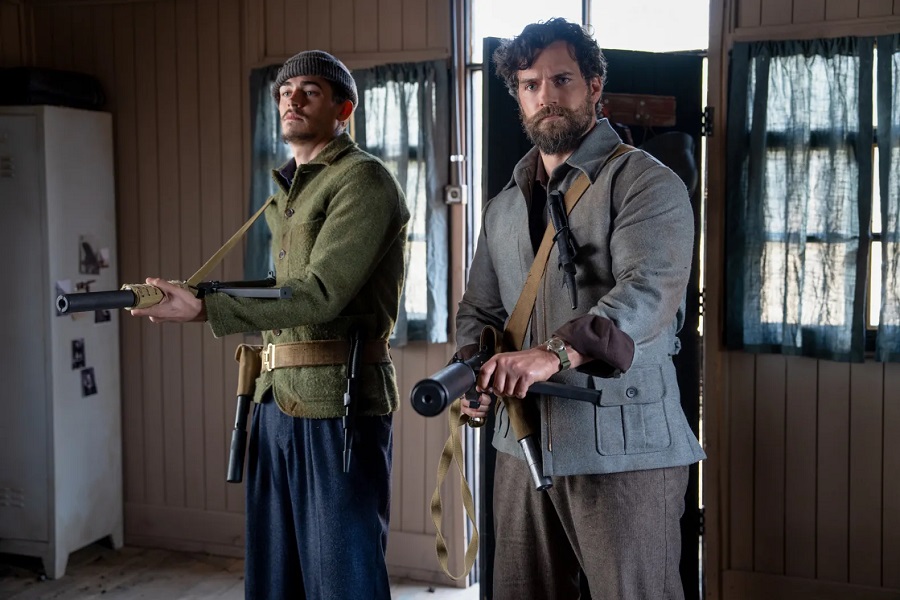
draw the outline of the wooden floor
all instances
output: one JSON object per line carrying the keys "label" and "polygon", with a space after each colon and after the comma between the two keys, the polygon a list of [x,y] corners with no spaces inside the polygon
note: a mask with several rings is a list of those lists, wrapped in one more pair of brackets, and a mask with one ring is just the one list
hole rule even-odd
{"label": "wooden floor", "polygon": [[[68,600],[72,599],[135,600],[243,600],[243,559],[129,547],[115,551],[97,543],[71,554],[65,576],[56,580],[47,580],[40,576],[41,562],[37,559],[0,554],[0,600]],[[393,581],[391,587],[392,598],[396,600],[475,600],[478,596],[476,587],[460,590],[407,581]]]}

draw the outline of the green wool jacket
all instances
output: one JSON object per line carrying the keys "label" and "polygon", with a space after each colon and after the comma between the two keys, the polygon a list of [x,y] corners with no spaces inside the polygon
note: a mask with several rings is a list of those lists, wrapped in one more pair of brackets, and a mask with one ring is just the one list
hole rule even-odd
{"label": "green wool jacket", "polygon": [[[347,339],[350,328],[362,325],[366,340],[388,339],[397,318],[404,276],[409,215],[402,189],[381,161],[360,149],[347,134],[341,134],[329,143],[310,163],[298,166],[289,190],[277,170],[272,172],[279,189],[264,214],[272,234],[272,252],[278,286],[289,286],[293,293],[290,300],[265,300],[233,297],[214,293],[205,298],[208,321],[216,337],[242,332],[261,331],[264,344]],[[254,396],[257,402],[271,386],[278,406],[290,416],[310,418],[332,418],[344,416],[343,395],[346,388],[346,365],[287,367],[260,374]],[[394,366],[390,364],[363,365],[359,398],[355,399],[358,415],[385,415],[399,408],[399,397]]]}

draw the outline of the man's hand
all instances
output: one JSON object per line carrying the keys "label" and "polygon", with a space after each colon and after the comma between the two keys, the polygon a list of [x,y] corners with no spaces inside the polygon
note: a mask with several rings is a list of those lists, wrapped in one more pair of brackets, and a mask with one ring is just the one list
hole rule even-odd
{"label": "man's hand", "polygon": [[151,321],[156,323],[167,322],[177,322],[206,321],[206,315],[205,306],[202,300],[196,297],[189,291],[158,278],[147,278],[145,282],[158,288],[163,292],[164,298],[157,304],[148,308],[131,310],[131,315],[141,317],[149,317]]}
{"label": "man's hand", "polygon": [[[498,396],[512,396],[524,398],[529,387],[534,383],[548,380],[551,376],[559,371],[559,359],[557,355],[548,351],[542,345],[527,350],[501,353],[493,356],[481,367],[476,383],[476,391],[480,392],[479,398],[474,401],[464,398],[461,402],[461,412],[475,418],[486,418],[491,402],[491,394]],[[566,343],[567,353],[571,363],[570,368],[574,368],[593,359],[578,352]]]}
{"label": "man's hand", "polygon": [[492,402],[492,397],[487,393],[481,393],[475,401],[465,397],[461,399],[461,412],[472,418],[486,419]]}
{"label": "man's hand", "polygon": [[476,383],[476,390],[480,392],[490,391],[498,396],[512,396],[520,398],[524,398],[529,387],[535,382],[548,380],[551,376],[559,371],[559,358],[542,347],[535,347],[530,349],[516,352],[506,352],[494,355],[481,367]]}

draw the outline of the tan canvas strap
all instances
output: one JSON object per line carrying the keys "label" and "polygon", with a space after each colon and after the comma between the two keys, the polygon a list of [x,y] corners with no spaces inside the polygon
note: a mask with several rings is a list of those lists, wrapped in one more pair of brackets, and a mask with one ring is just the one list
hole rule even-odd
{"label": "tan canvas strap", "polygon": [[[317,366],[346,364],[349,358],[350,346],[347,340],[325,340],[323,341],[301,342],[278,344],[268,344],[262,352],[262,371],[269,371],[280,368],[306,366]],[[389,351],[390,347],[387,340],[375,340],[364,343],[362,350],[362,363],[367,364],[379,364],[390,363],[391,359]]]}
{"label": "tan canvas strap", "polygon": [[274,201],[275,196],[272,196],[215,254],[206,261],[206,263],[185,282],[190,287],[194,287],[199,283],[204,280],[209,273],[221,262],[224,257],[241,239],[246,232],[263,213],[268,206]]}
{"label": "tan canvas strap", "polygon": [[[467,415],[461,414],[459,398],[450,405],[449,413],[450,435],[445,443],[438,466],[436,487],[432,496],[430,506],[431,514],[436,532],[436,551],[439,562],[444,572],[454,581],[466,577],[471,570],[477,557],[478,545],[478,534],[475,517],[475,508],[471,491],[466,481],[463,466],[464,462],[460,431],[468,419]],[[455,462],[460,476],[462,500],[466,516],[472,525],[472,536],[465,553],[463,570],[458,576],[450,573],[448,561],[449,556],[446,542],[442,534],[442,508],[440,491],[444,480],[450,468],[452,462]]]}
{"label": "tan canvas strap", "polygon": [[[521,350],[527,328],[535,302],[539,283],[543,278],[553,245],[554,230],[552,223],[548,223],[546,230],[530,270],[527,276],[525,284],[504,332],[504,347],[508,350]],[[566,214],[570,214],[572,210],[590,185],[589,179],[585,173],[581,172],[565,194],[564,199]],[[604,167],[616,158],[636,148],[626,144],[620,144],[605,162]]]}

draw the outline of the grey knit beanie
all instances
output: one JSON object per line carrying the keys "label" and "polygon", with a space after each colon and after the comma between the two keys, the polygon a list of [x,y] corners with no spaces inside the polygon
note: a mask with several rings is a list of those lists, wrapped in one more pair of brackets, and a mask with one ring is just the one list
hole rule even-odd
{"label": "grey knit beanie", "polygon": [[289,79],[304,75],[321,77],[329,81],[335,88],[336,93],[346,96],[355,108],[358,102],[358,97],[356,83],[346,66],[339,60],[327,52],[316,50],[311,50],[298,53],[284,63],[278,73],[272,88],[272,94],[275,101],[279,102],[279,88]]}

